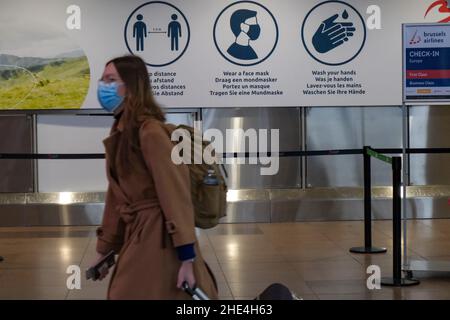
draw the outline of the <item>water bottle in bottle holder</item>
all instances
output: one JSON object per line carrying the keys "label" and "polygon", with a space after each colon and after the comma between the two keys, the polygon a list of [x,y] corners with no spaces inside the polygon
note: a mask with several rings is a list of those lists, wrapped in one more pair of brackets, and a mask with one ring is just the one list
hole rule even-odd
{"label": "water bottle in bottle holder", "polygon": [[203,182],[206,185],[211,186],[215,186],[219,185],[219,181],[216,175],[214,170],[208,170],[207,175],[204,177]]}

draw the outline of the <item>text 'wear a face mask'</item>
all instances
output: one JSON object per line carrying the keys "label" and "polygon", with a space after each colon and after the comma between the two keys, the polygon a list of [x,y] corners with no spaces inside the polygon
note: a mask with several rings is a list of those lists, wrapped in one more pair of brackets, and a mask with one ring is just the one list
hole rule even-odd
{"label": "text 'wear a face mask'", "polygon": [[114,82],[108,83],[103,81],[99,81],[97,93],[99,101],[103,109],[109,112],[114,112],[122,103],[124,99],[124,96],[119,95],[118,90],[123,83]]}

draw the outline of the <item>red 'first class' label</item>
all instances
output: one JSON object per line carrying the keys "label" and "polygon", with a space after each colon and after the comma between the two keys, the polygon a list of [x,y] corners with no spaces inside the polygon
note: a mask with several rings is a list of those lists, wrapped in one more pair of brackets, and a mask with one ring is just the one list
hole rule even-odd
{"label": "red 'first class' label", "polygon": [[407,79],[450,79],[450,70],[407,70],[406,73]]}

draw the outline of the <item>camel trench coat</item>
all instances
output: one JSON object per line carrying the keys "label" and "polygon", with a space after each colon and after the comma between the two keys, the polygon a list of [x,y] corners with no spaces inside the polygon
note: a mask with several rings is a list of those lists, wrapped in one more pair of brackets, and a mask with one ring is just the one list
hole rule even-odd
{"label": "camel trench coat", "polygon": [[194,272],[197,284],[210,298],[217,299],[217,292],[212,277],[204,262],[196,239],[193,206],[191,201],[189,168],[185,165],[175,165],[171,159],[172,143],[165,129],[163,123],[155,119],[148,119],[142,125],[139,132],[141,150],[129,151],[129,157],[132,167],[125,172],[118,163],[120,150],[123,144],[124,114],[113,125],[110,136],[103,141],[106,151],[107,176],[109,184],[106,196],[105,209],[102,224],[97,231],[97,252],[106,254],[112,250],[119,254],[109,285],[107,299],[139,300],[156,299],[164,300],[179,299],[191,299],[186,293],[176,287],[179,269],[181,265],[177,255],[176,247],[194,243],[196,257],[194,263]]}

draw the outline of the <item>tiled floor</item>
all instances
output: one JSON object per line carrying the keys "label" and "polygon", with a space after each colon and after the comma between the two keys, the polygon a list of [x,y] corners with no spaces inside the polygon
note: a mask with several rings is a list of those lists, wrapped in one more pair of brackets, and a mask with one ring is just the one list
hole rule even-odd
{"label": "tiled floor", "polygon": [[[217,278],[221,299],[252,299],[272,282],[280,282],[287,285],[299,296],[306,299],[450,299],[450,273],[414,273],[422,281],[419,286],[404,288],[394,288],[384,287],[380,290],[368,290],[366,284],[366,267],[375,264],[381,267],[382,276],[392,276],[392,234],[390,221],[376,221],[373,228],[374,245],[388,247],[388,253],[380,255],[358,255],[349,253],[348,248],[363,245],[363,222],[328,222],[306,223],[222,225],[207,231],[199,231],[199,239],[203,254]],[[95,258],[95,227],[75,227],[35,228],[0,228],[0,253],[6,260],[0,263],[0,299],[104,299],[108,281],[98,282],[85,281],[82,276],[81,290],[68,290],[66,284],[68,276],[65,271],[69,265],[79,265],[83,271]],[[446,260],[450,262],[450,220],[424,220],[408,222],[408,245],[410,258],[422,260]]]}

